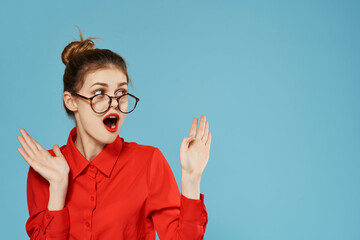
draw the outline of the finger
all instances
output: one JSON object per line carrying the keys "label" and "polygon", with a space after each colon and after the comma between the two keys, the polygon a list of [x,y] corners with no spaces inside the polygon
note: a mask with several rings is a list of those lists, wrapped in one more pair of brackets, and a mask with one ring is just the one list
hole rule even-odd
{"label": "finger", "polygon": [[208,138],[206,144],[205,142],[205,146],[207,146],[210,151],[211,139],[211,134],[209,131],[208,136]]}
{"label": "finger", "polygon": [[41,165],[37,162],[31,159],[27,154],[22,148],[18,147],[17,149],[20,153],[26,162],[37,172],[39,172],[41,169]]}
{"label": "finger", "polygon": [[183,138],[180,148],[182,148],[187,149],[191,141],[194,140],[194,137],[190,136]]}
{"label": "finger", "polygon": [[62,154],[60,149],[58,145],[56,143],[53,147],[53,150],[56,156],[61,157],[63,157],[63,154]]}
{"label": "finger", "polygon": [[37,141],[30,136],[30,137],[35,144],[39,150],[45,150]]}
{"label": "finger", "polygon": [[20,135],[16,138],[18,138],[18,140],[24,149],[27,155],[32,159],[33,159],[34,154],[33,152],[28,145],[28,144],[23,137],[23,136]]}
{"label": "finger", "polygon": [[20,153],[26,162],[36,171],[38,171],[40,167],[39,168],[39,164],[31,158],[29,156],[22,148],[18,147],[17,149]]}
{"label": "finger", "polygon": [[25,130],[26,129],[21,128],[20,131],[22,134],[29,147],[34,153],[37,151],[38,151],[38,149],[35,144],[31,139],[29,135]]}
{"label": "finger", "polygon": [[206,143],[208,136],[209,125],[208,121],[206,121],[205,126],[204,134],[202,139],[200,139]]}
{"label": "finger", "polygon": [[190,130],[189,136],[195,137],[197,125],[198,123],[198,119],[195,117],[194,116]]}
{"label": "finger", "polygon": [[26,162],[30,165],[32,164],[32,160],[26,152],[20,147],[17,148],[17,149]]}
{"label": "finger", "polygon": [[198,139],[202,139],[204,135],[204,131],[205,127],[206,116],[204,115],[202,115],[200,119],[200,122],[198,130],[196,137]]}

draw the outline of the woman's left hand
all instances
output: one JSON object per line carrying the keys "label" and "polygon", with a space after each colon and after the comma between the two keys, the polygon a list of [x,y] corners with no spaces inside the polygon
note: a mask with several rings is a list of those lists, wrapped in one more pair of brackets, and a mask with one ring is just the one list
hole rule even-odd
{"label": "woman's left hand", "polygon": [[185,174],[198,177],[201,177],[209,159],[209,155],[211,140],[211,133],[207,130],[209,130],[209,124],[206,120],[206,115],[201,115],[200,122],[198,130],[196,135],[198,120],[196,117],[194,117],[191,125],[190,132],[188,137],[183,138],[180,148],[180,161],[182,169],[182,173]]}

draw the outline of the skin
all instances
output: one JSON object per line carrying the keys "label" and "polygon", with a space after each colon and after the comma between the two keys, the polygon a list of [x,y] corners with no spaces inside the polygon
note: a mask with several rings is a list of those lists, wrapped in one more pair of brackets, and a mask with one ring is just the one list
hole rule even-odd
{"label": "skin", "polygon": [[[64,92],[63,97],[65,104],[69,110],[73,111],[74,113],[78,133],[75,145],[85,158],[90,161],[98,155],[106,145],[113,142],[116,138],[125,119],[126,115],[117,108],[117,102],[113,99],[112,104],[109,110],[102,114],[95,113],[91,108],[89,101],[79,97],[74,97],[68,92]],[[124,90],[128,91],[128,86],[126,85],[117,88],[118,83],[126,83],[126,75],[119,70],[114,68],[110,68],[108,69],[101,69],[86,75],[82,88],[77,93],[86,97],[90,97],[102,91],[98,91],[103,88],[103,92],[111,96],[120,96]],[[109,132],[104,126],[103,119],[106,115],[112,113],[116,113],[120,115],[117,131],[113,132]],[[97,85],[91,87],[95,82],[100,82],[108,84],[108,87]]]}
{"label": "skin", "polygon": [[[63,94],[63,99],[65,104],[68,109],[74,112],[75,120],[77,128],[77,137],[75,145],[85,158],[90,161],[96,157],[102,150],[106,144],[112,143],[116,138],[125,119],[126,115],[117,108],[117,102],[113,100],[110,109],[106,112],[102,114],[97,114],[92,110],[88,101],[79,97],[73,96],[66,90]],[[69,167],[57,144],[53,145],[53,150],[56,156],[54,157],[45,149],[22,128],[18,140],[23,148],[19,147],[17,149],[27,163],[37,172],[49,182],[49,195],[48,210],[60,210],[64,208],[68,185]],[[182,170],[181,185],[181,193],[186,197],[193,199],[200,199],[200,184],[201,176],[208,162],[211,142],[211,134],[209,131],[209,124],[206,120],[206,115],[201,115],[199,127],[197,130],[198,120],[195,116],[193,119],[188,137],[183,138],[179,151]],[[116,68],[107,68],[98,70],[85,76],[84,84],[77,93],[87,97],[93,96],[101,88],[104,93],[114,96],[124,94],[120,91],[128,90],[127,85],[117,87],[117,83],[126,83],[126,77],[120,69]],[[116,132],[110,132],[104,127],[103,120],[104,116],[110,113],[117,113],[120,117]],[[92,86],[95,82],[100,82],[108,84],[108,87],[98,85]]]}

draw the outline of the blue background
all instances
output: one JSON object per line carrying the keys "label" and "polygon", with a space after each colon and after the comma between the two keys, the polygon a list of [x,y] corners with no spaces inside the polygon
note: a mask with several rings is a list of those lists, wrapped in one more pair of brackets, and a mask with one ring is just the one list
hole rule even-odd
{"label": "blue background", "polygon": [[64,145],[74,124],[66,115],[62,103],[64,65],[61,60],[61,53],[68,43],[79,38],[77,24],[85,37],[99,37],[105,40],[94,40],[97,48],[110,48],[125,58],[129,67],[129,74],[134,82],[133,93],[141,99],[136,110],[127,116],[120,132],[125,141],[159,147],[170,164],[180,188],[181,169],[179,158],[179,149],[182,138],[188,136],[192,119],[206,114],[212,135],[210,158],[202,177],[201,191],[204,195],[209,218],[205,239],[272,239],[276,240],[333,239],[360,239],[360,107],[360,64],[360,1],[206,1],[37,1],[1,1],[0,6],[0,61],[1,67],[0,76],[2,89],[1,118],[0,224],[2,239],[27,239],[25,225],[28,215],[26,196],[26,182],[28,165],[17,150],[19,129],[23,128],[48,150],[55,144]]}

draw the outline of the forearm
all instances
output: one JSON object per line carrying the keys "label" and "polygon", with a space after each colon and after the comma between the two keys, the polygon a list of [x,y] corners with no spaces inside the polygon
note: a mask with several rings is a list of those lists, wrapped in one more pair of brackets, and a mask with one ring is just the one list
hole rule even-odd
{"label": "forearm", "polygon": [[182,194],[186,197],[192,199],[200,199],[200,186],[201,176],[198,176],[186,173],[187,172],[182,172],[181,183],[181,194]]}
{"label": "forearm", "polygon": [[64,208],[65,204],[66,194],[67,196],[68,182],[66,181],[61,183],[51,184],[49,186],[49,195],[48,210],[52,211],[56,210],[60,210]]}

